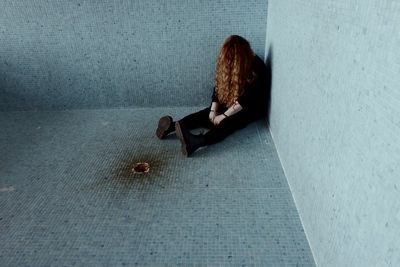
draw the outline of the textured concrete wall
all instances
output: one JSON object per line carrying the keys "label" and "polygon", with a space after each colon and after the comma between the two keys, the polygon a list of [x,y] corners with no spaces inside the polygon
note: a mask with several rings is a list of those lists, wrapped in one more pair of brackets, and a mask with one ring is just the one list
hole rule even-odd
{"label": "textured concrete wall", "polygon": [[318,266],[400,266],[400,89],[400,2],[385,0],[270,0],[268,6],[267,51],[269,51],[272,64],[271,130]]}
{"label": "textured concrete wall", "polygon": [[46,0],[24,1],[1,0],[0,8],[0,110],[56,109],[73,108],[94,108],[140,106],[189,106],[209,103],[212,88],[216,57],[225,38],[232,34],[239,34],[248,39],[259,56],[264,57],[267,0],[181,1],[146,0],[132,1],[125,0],[103,1],[52,1]]}

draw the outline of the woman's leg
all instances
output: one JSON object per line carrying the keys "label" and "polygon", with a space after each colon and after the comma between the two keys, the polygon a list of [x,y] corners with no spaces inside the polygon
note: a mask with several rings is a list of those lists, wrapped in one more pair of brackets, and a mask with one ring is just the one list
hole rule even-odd
{"label": "woman's leg", "polygon": [[[189,115],[185,117],[179,121],[182,127],[189,130],[197,128],[201,128],[201,127],[210,129],[216,127],[210,122],[209,117],[210,107],[209,107],[202,110]],[[163,116],[165,117],[160,118],[156,132],[156,136],[160,139],[162,139],[167,135],[175,130],[175,123],[172,118],[173,117],[167,116]]]}
{"label": "woman's leg", "polygon": [[243,129],[250,123],[256,120],[261,117],[259,115],[245,110],[243,110],[235,114],[222,120],[218,126],[214,127],[204,135],[205,139],[206,145],[214,144],[221,141],[234,132],[239,129]]}
{"label": "woman's leg", "polygon": [[189,130],[199,128],[206,128],[211,129],[215,127],[211,122],[209,119],[210,107],[204,109],[189,115],[188,115],[180,120],[179,119],[179,123],[187,129]]}
{"label": "woman's leg", "polygon": [[[181,146],[182,152],[185,156],[189,156],[200,147],[216,143],[224,139],[235,131],[244,128],[251,122],[259,118],[256,114],[243,110],[232,116],[225,118],[218,126],[214,126],[208,119],[210,108],[205,109],[187,116],[175,124],[176,133],[181,142]],[[199,127],[205,127],[211,129],[204,135],[194,135],[190,133],[189,129],[197,128]]]}

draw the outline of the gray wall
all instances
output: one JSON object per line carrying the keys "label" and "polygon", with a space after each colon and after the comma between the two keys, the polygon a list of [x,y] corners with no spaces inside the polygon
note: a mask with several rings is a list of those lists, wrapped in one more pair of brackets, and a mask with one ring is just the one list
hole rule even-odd
{"label": "gray wall", "polygon": [[321,266],[400,266],[400,83],[400,2],[385,0],[269,0],[268,8],[267,48],[270,52],[272,65],[271,130],[317,264]]}
{"label": "gray wall", "polygon": [[216,57],[225,38],[232,34],[238,34],[248,39],[258,55],[264,57],[267,0],[201,1],[126,0],[108,1],[53,1],[47,0],[23,1],[1,0],[0,8],[0,111],[13,110],[128,107],[133,106],[188,106],[209,104],[212,87]]}

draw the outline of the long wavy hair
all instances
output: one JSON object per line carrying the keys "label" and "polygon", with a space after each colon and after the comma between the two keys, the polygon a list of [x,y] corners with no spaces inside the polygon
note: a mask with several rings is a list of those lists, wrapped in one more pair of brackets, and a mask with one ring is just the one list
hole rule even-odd
{"label": "long wavy hair", "polygon": [[227,107],[233,105],[238,98],[243,93],[246,82],[251,83],[257,74],[252,69],[255,58],[255,54],[252,50],[248,41],[237,35],[232,35],[227,38],[219,53],[216,66],[215,79],[215,89],[219,102]]}

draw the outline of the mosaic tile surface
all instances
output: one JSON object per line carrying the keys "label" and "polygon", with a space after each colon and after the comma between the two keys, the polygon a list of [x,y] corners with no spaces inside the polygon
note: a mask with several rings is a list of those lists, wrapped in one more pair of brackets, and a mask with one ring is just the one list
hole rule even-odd
{"label": "mosaic tile surface", "polygon": [[[271,138],[264,121],[260,120],[235,133],[220,143],[197,151],[192,157],[186,158],[181,154],[179,141],[173,133],[164,140],[158,140],[154,135],[159,117],[169,114],[177,119],[200,108],[157,108],[146,109],[81,110],[48,112],[6,112],[0,113],[0,207],[0,261],[2,266],[74,266],[292,266],[314,266],[314,262],[291,195]],[[144,161],[150,163],[150,172],[140,175],[131,173],[132,164]]]}
{"label": "mosaic tile surface", "polygon": [[220,1],[140,0],[53,1],[43,0],[26,1],[2,0],[0,4],[0,111],[33,110],[56,110],[93,108],[102,109],[118,107],[194,106],[208,104],[214,85],[215,65],[219,50],[227,37],[233,34],[241,35],[250,42],[255,53],[264,58],[267,12],[267,0],[224,0]]}

